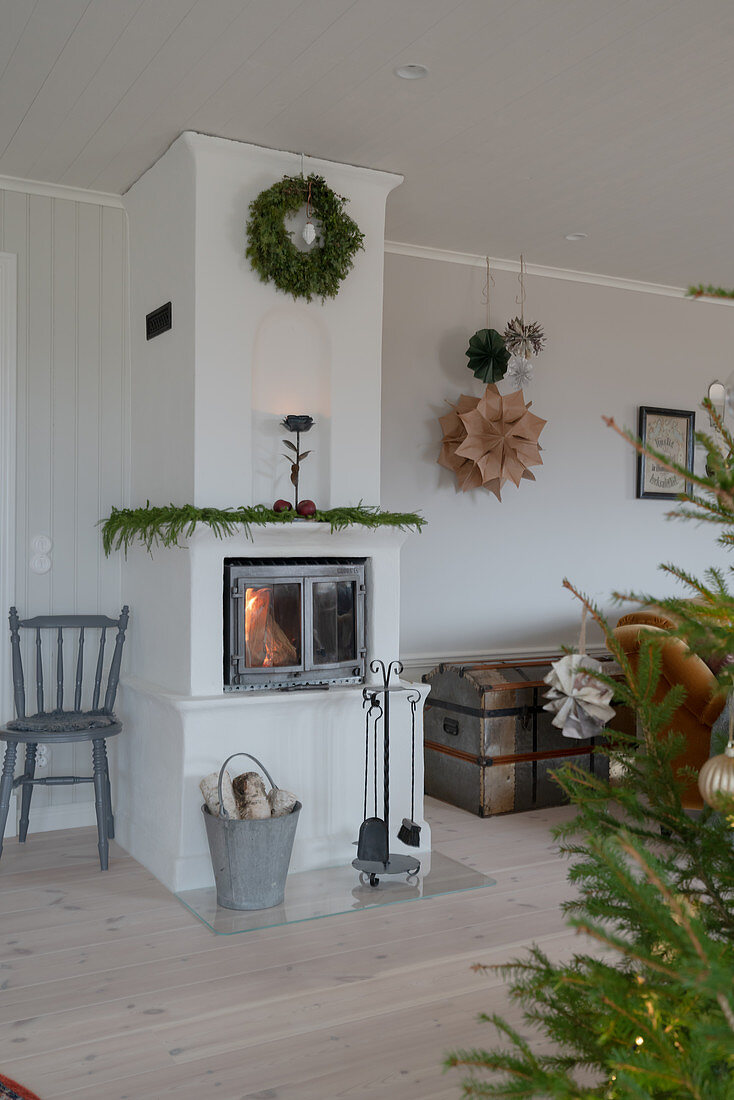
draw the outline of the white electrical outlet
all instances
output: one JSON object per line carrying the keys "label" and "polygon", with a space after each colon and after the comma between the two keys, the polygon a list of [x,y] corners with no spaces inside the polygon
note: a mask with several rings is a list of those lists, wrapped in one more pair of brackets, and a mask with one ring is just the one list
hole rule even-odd
{"label": "white electrical outlet", "polygon": [[30,561],[30,569],[33,573],[41,575],[48,573],[51,569],[51,560],[49,556],[44,554],[37,554],[32,557]]}
{"label": "white electrical outlet", "polygon": [[32,538],[30,543],[31,549],[34,555],[49,555],[53,545],[51,538],[46,535],[37,535]]}

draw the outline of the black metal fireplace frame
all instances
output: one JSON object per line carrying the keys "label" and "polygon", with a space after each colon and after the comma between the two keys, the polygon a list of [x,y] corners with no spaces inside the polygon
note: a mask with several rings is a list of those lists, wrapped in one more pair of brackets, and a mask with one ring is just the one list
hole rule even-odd
{"label": "black metal fireplace frame", "polygon": [[[366,659],[366,614],[365,559],[323,558],[225,558],[223,602],[224,618],[224,647],[223,676],[225,692],[277,690],[345,684],[364,683]],[[244,654],[238,651],[244,638],[244,613],[245,591],[253,582],[263,586],[276,583],[299,583],[301,587],[301,660],[299,665],[261,668],[246,668]],[[351,580],[355,582],[355,659],[325,664],[315,662],[313,652],[313,583],[325,580]]]}

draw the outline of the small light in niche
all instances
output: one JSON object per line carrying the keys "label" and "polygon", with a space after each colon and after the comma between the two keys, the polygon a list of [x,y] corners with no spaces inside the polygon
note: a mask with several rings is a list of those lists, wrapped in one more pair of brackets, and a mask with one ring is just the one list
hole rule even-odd
{"label": "small light in niche", "polygon": [[428,75],[428,68],[419,64],[408,64],[394,68],[394,74],[401,79],[412,80],[424,78]]}
{"label": "small light in niche", "polygon": [[573,242],[583,240],[587,238],[588,234],[584,232],[573,232],[565,235],[565,240]]}

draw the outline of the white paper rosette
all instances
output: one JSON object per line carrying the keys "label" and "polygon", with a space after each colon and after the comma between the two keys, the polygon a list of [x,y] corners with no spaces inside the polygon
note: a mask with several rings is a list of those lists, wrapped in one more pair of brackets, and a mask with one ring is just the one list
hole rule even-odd
{"label": "white paper rosette", "polygon": [[597,736],[616,712],[609,704],[614,692],[585,670],[596,671],[601,669],[600,663],[584,653],[573,653],[565,656],[551,666],[551,672],[544,678],[550,689],[546,694],[547,702],[542,709],[555,713],[552,724],[563,731],[564,736],[581,739]]}

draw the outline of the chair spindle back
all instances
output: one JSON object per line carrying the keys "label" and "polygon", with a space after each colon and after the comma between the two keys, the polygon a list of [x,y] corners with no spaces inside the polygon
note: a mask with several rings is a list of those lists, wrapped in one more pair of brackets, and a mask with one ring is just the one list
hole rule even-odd
{"label": "chair spindle back", "polygon": [[35,630],[36,705],[38,714],[45,713],[42,630],[56,631],[56,711],[62,711],[64,699],[64,630],[78,630],[74,679],[73,710],[78,713],[82,708],[83,690],[85,634],[86,629],[98,629],[100,633],[95,668],[91,705],[93,711],[99,710],[103,684],[106,633],[109,628],[117,628],[117,636],[104,690],[102,713],[112,714],[120,673],[123,647],[129,618],[129,608],[125,604],[118,620],[102,615],[47,615],[21,620],[15,607],[10,608],[10,626],[14,701],[17,718],[26,717],[25,685],[20,636],[20,629],[27,628]]}

